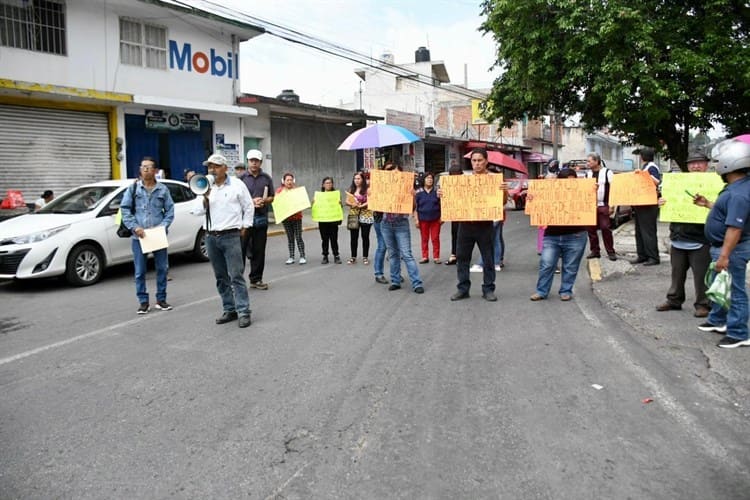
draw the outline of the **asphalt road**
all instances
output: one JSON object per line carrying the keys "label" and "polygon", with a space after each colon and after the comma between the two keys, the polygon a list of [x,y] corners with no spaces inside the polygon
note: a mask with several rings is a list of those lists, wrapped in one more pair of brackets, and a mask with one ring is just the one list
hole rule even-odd
{"label": "asphalt road", "polygon": [[[286,266],[286,238],[270,238],[266,276],[270,291],[251,290],[253,325],[247,329],[213,324],[221,309],[209,265],[172,260],[169,300],[176,309],[138,317],[130,266],[113,269],[99,285],[72,289],[56,281],[0,285],[0,498],[195,498],[374,499],[389,498],[626,499],[750,499],[750,444],[746,418],[717,400],[634,339],[632,328],[607,310],[592,293],[587,274],[582,268],[574,301],[529,302],[536,278],[535,230],[522,213],[511,213],[506,226],[506,270],[498,274],[496,304],[481,300],[480,274],[473,274],[472,299],[452,304],[448,298],[455,290],[455,267],[431,264],[420,265],[426,293],[418,296],[407,288],[391,292],[373,281],[372,266],[320,265],[318,232],[304,232],[310,264]],[[443,230],[444,257],[448,254],[449,224]],[[341,229],[339,239],[348,257],[348,235]]]}

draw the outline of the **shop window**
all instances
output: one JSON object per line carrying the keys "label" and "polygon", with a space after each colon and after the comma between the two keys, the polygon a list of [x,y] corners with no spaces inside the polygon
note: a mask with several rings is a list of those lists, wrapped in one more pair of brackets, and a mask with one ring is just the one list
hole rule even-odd
{"label": "shop window", "polygon": [[167,69],[167,31],[164,27],[143,23],[136,20],[120,18],[120,60],[122,64],[159,69]]}
{"label": "shop window", "polygon": [[0,46],[10,47],[59,55],[66,55],[65,5],[63,0],[0,0]]}

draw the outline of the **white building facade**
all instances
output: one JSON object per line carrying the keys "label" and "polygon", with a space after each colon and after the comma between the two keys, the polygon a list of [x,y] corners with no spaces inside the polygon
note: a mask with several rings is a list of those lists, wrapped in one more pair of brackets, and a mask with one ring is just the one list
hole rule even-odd
{"label": "white building facade", "polygon": [[239,93],[239,43],[261,34],[263,29],[220,16],[201,7],[201,1],[186,2],[114,0],[0,0],[0,23],[7,27],[0,34],[0,197],[9,189],[20,189],[28,201],[47,188],[59,192],[86,182],[136,176],[142,156],[154,157],[170,178],[182,178],[187,170],[202,170],[202,161],[212,152],[223,152],[232,161],[240,161],[248,144],[270,151],[270,120],[259,115],[254,108],[235,104]]}

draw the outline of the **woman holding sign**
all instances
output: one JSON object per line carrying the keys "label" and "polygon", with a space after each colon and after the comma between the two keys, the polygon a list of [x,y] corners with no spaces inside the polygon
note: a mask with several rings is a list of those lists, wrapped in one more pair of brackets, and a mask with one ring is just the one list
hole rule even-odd
{"label": "woman holding sign", "polygon": [[[305,251],[305,246],[302,237],[302,212],[297,212],[282,221],[287,236],[288,242],[289,257],[284,264],[290,265],[295,263],[295,240],[300,255],[299,264],[302,265],[306,264]],[[279,187],[276,192],[278,194],[287,190],[291,190],[295,188],[295,179],[292,173],[287,172],[283,176],[282,186]]]}
{"label": "woman holding sign", "polygon": [[[342,263],[339,253],[338,238],[338,227],[343,221],[339,220],[330,222],[319,222],[318,226],[321,237],[322,245],[322,252],[323,258],[320,264],[329,264],[329,245],[334,257],[334,261],[337,265]],[[321,189],[322,192],[331,192],[335,191],[334,186],[334,182],[332,177],[325,177],[322,182]],[[339,196],[339,206],[340,204],[340,193]]]}
{"label": "woman holding sign", "polygon": [[359,234],[361,233],[362,243],[363,264],[368,265],[369,261],[368,259],[370,242],[369,241],[370,229],[374,222],[374,217],[373,212],[369,210],[367,201],[368,189],[367,181],[362,172],[356,172],[353,177],[352,182],[347,192],[346,204],[350,207],[350,214],[357,214],[357,228],[349,227],[350,231],[350,236],[351,258],[348,260],[348,264],[356,264]]}

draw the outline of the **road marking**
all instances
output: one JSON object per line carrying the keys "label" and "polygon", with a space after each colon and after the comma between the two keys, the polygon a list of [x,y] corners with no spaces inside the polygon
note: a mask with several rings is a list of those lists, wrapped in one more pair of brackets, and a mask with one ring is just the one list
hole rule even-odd
{"label": "road marking", "polygon": [[[43,346],[8,357],[0,359],[0,366],[44,352],[55,348],[62,347],[75,342],[100,335],[112,332],[120,328],[132,325],[147,320],[152,317],[158,317],[158,314],[148,314],[99,329],[64,340]],[[205,302],[214,298],[213,296],[179,306],[174,308],[174,310],[190,307]]]}
{"label": "road marking", "polygon": [[[20,360],[49,350],[61,347],[89,338],[113,332],[115,330],[148,320],[153,317],[158,317],[158,315],[147,314],[130,320],[125,321],[67,339],[13,355],[5,358],[0,358],[0,366]],[[281,282],[299,275],[309,274],[322,268],[311,267],[304,271],[280,277],[271,283]],[[197,300],[189,303],[174,307],[174,311],[185,308],[188,308],[211,300],[215,300],[217,296],[212,296]]]}
{"label": "road marking", "polygon": [[[611,348],[615,351],[623,365],[629,369],[643,385],[649,388],[655,399],[665,411],[681,424],[688,434],[692,436],[707,453],[729,465],[737,471],[742,471],[740,463],[732,456],[728,452],[722,444],[710,435],[690,412],[673,396],[639,363],[631,355],[612,335],[607,333],[604,339]],[[593,311],[589,310],[581,301],[576,301],[577,305],[587,320],[600,331],[605,332],[602,322]]]}

